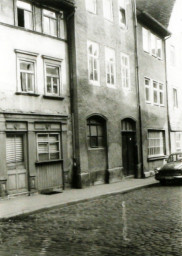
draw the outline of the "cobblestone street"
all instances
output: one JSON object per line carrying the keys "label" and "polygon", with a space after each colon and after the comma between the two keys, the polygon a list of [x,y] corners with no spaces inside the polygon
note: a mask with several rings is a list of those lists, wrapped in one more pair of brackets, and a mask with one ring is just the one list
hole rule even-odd
{"label": "cobblestone street", "polygon": [[163,186],[155,185],[155,186],[138,190],[124,194],[120,194],[108,197],[74,205],[67,207],[55,209],[22,217],[6,220],[0,222],[0,256],[36,256],[40,255],[53,256],[57,255],[64,256],[78,256],[95,255],[99,256],[122,255],[129,256],[133,255],[146,256],[181,256],[182,246],[182,186]]}

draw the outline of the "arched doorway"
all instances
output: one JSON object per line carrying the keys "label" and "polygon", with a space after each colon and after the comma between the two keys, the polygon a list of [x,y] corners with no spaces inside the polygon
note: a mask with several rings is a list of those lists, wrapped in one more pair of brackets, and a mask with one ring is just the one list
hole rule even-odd
{"label": "arched doorway", "polygon": [[127,119],[123,119],[121,123],[122,143],[122,156],[123,162],[124,174],[125,176],[129,176],[133,175],[136,176],[136,172],[137,156],[136,136],[136,123],[133,119],[129,118],[125,118]]}

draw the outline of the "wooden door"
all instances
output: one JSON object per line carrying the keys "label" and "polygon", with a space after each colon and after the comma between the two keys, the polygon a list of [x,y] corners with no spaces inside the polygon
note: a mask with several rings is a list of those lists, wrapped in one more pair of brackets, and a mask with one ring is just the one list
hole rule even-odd
{"label": "wooden door", "polygon": [[6,155],[7,175],[8,177],[7,182],[7,186],[8,194],[17,194],[27,192],[27,173],[25,160],[24,143],[24,136],[19,134],[8,134],[6,138]]}
{"label": "wooden door", "polygon": [[123,164],[124,172],[125,176],[135,175],[136,167],[136,148],[135,143],[136,145],[135,136],[135,132],[123,132],[122,135],[122,152]]}

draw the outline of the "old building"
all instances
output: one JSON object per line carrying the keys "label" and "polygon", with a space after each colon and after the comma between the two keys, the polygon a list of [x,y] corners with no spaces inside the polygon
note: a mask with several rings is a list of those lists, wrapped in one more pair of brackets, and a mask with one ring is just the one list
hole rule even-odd
{"label": "old building", "polygon": [[77,0],[75,3],[77,7],[75,15],[75,29],[76,63],[74,67],[74,75],[77,79],[74,88],[74,104],[75,148],[75,167],[78,186],[92,185],[117,181],[121,179],[125,176],[137,177],[141,176],[140,169],[139,138],[137,89],[136,85],[134,23],[132,1],[119,1],[104,0],[100,1],[90,0]]}
{"label": "old building", "polygon": [[45,0],[37,1],[2,0],[0,4],[0,36],[1,40],[0,53],[1,57],[0,66],[0,141],[1,145],[0,150],[0,181],[1,185],[0,193],[9,195],[14,194],[27,193],[33,191],[40,191],[52,188],[63,188],[64,180],[70,175],[72,154],[72,142],[70,114],[69,72],[68,41],[67,39],[71,30],[67,34],[67,25],[70,14],[73,12],[74,8],[70,1]]}

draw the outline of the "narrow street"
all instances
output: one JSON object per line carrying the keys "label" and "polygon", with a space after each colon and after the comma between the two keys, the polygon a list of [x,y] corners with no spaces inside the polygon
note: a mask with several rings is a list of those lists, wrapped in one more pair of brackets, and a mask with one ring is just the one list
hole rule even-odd
{"label": "narrow street", "polygon": [[86,202],[62,208],[58,208],[39,213],[34,214],[24,217],[18,217],[13,219],[5,220],[0,222],[0,256],[36,256],[40,255],[53,256],[57,255],[66,256],[79,256],[94,255],[101,256],[118,255],[133,256],[137,255],[142,256],[181,256],[182,246],[182,186],[161,186],[157,184],[149,188],[145,188],[124,194],[120,194]]}

